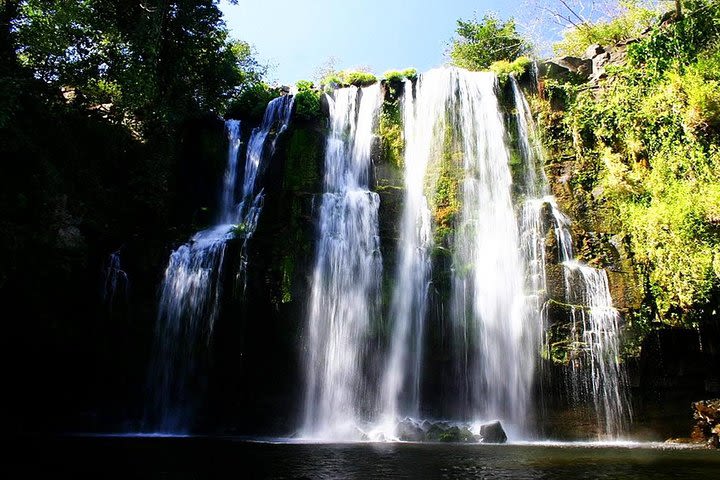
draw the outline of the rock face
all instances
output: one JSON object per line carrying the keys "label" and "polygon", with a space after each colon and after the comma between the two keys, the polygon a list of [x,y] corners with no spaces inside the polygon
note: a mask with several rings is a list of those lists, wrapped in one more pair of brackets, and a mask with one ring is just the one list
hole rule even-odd
{"label": "rock face", "polygon": [[481,443],[505,443],[507,440],[507,436],[499,421],[495,421],[495,422],[483,425],[480,428]]}
{"label": "rock face", "polygon": [[716,399],[701,401],[692,404],[693,412],[693,416],[696,422],[692,432],[691,437],[694,441],[701,442],[706,442],[709,447],[716,448],[720,448],[720,398]]}

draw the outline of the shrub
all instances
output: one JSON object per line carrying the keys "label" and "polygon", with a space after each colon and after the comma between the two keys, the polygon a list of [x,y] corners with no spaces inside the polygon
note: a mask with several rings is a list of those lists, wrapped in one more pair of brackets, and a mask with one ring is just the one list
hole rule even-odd
{"label": "shrub", "polygon": [[511,62],[504,60],[497,61],[490,65],[489,69],[497,75],[500,82],[502,83],[506,82],[508,78],[511,74],[518,77],[524,74],[532,63],[532,61],[528,57],[522,56]]}
{"label": "shrub", "polygon": [[340,72],[334,72],[327,75],[321,80],[321,84],[326,91],[338,88],[347,87],[353,85],[359,87],[364,87],[373,84],[377,82],[377,78],[371,73],[363,71],[351,70],[345,70]]}
{"label": "shrub", "polygon": [[656,22],[659,13],[657,9],[646,7],[642,1],[634,0],[621,1],[622,12],[616,17],[607,21],[601,21],[593,24],[583,23],[565,32],[562,40],[554,45],[553,48],[556,54],[579,57],[583,55],[588,46],[595,44],[606,46],[612,46],[622,41],[637,37],[645,30]]}
{"label": "shrub", "polygon": [[314,86],[312,82],[307,80],[298,80],[300,81],[296,82],[296,86],[299,92],[312,90]]}
{"label": "shrub", "polygon": [[410,68],[403,70],[402,74],[406,78],[410,80],[414,80],[417,78],[418,74],[416,69],[414,68]]}
{"label": "shrub", "polygon": [[389,71],[386,71],[383,75],[384,79],[388,82],[401,82],[405,77],[401,71],[393,70]]}
{"label": "shrub", "polygon": [[494,62],[504,60],[511,62],[530,51],[530,46],[517,31],[515,21],[511,19],[504,22],[494,15],[488,13],[480,21],[473,19],[468,21],[458,20],[456,32],[458,37],[453,39],[448,53],[454,65],[471,70],[485,70]]}
{"label": "shrub", "polygon": [[362,87],[367,86],[373,84],[377,82],[377,78],[372,73],[361,71],[342,71],[341,76],[345,85],[353,85],[358,87]]}
{"label": "shrub", "polygon": [[301,120],[312,120],[320,117],[321,115],[320,92],[312,89],[305,90],[300,90],[295,96],[295,117]]}
{"label": "shrub", "polygon": [[384,79],[389,82],[399,82],[405,79],[411,80],[415,80],[417,77],[417,71],[413,68],[409,68],[401,71],[395,70],[386,71],[383,75]]}
{"label": "shrub", "polygon": [[243,89],[238,96],[231,100],[230,104],[225,114],[226,118],[237,118],[250,120],[254,122],[258,122],[262,119],[266,106],[271,100],[281,95],[278,89],[269,86],[263,82],[258,82]]}

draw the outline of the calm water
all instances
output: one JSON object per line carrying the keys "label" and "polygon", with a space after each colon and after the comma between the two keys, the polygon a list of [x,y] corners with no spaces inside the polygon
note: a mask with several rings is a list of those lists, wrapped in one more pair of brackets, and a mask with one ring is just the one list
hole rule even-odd
{"label": "calm water", "polygon": [[66,436],[62,437],[25,437],[13,443],[20,450],[10,458],[25,470],[50,469],[57,471],[95,471],[107,476],[140,471],[164,478],[198,478],[197,473],[227,472],[227,476],[242,479],[363,479],[386,478],[419,479],[431,478],[464,479],[708,479],[720,478],[720,451],[655,446],[631,447],[549,445],[353,444],[286,444],[252,442],[230,438],[190,437],[110,437]]}

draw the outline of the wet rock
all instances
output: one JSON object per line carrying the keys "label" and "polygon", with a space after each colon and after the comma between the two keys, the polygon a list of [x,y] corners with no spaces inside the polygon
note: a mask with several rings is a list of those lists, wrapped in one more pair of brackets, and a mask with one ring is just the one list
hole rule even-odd
{"label": "wet rock", "polygon": [[691,437],[694,441],[701,442],[706,442],[709,447],[716,448],[720,448],[720,398],[716,399],[696,402],[692,404],[693,412],[693,417],[696,421]]}
{"label": "wet rock", "polygon": [[475,437],[469,429],[465,427],[452,426],[445,431],[441,434],[439,439],[441,442],[462,443],[472,443],[476,441]]}
{"label": "wet rock", "polygon": [[482,443],[505,443],[507,440],[507,436],[499,420],[491,423],[480,426],[480,435],[482,439]]}
{"label": "wet rock", "polygon": [[447,428],[443,428],[440,423],[434,423],[429,426],[426,432],[426,440],[431,441],[440,441],[442,436],[446,433]]}
{"label": "wet rock", "polygon": [[398,423],[396,430],[398,438],[403,441],[407,441],[418,442],[425,441],[426,435],[424,430],[409,418],[408,418]]}

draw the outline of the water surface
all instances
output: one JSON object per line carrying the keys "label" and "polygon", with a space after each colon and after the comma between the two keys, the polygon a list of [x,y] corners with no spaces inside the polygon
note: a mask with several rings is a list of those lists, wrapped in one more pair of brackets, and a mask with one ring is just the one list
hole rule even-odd
{"label": "water surface", "polygon": [[720,479],[720,452],[704,449],[669,447],[659,444],[632,444],[612,446],[600,446],[589,444],[540,444],[482,445],[387,443],[320,444],[257,442],[225,437],[204,437],[60,436],[56,437],[24,437],[13,443],[20,451],[10,459],[27,470],[51,468],[55,471],[100,472],[105,476],[137,471],[157,474],[165,478],[184,478],[191,473],[227,472],[228,476],[245,479],[367,479],[382,478],[405,479],[445,478],[450,479],[593,479]]}

